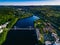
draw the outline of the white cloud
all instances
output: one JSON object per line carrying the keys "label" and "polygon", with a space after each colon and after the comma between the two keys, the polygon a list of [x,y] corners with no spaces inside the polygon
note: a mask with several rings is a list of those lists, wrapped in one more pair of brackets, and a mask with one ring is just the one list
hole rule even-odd
{"label": "white cloud", "polygon": [[58,0],[54,0],[56,1],[42,1],[38,2],[40,1],[34,2],[2,2],[4,3],[0,2],[0,5],[60,5],[60,1]]}

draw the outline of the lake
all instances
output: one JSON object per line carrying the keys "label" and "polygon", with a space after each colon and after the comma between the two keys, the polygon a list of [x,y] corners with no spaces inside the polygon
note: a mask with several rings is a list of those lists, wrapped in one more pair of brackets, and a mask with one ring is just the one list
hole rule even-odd
{"label": "lake", "polygon": [[[34,28],[34,21],[38,20],[40,18],[38,17],[33,15],[33,16],[26,18],[18,20],[14,26],[16,26],[13,28],[21,28],[23,29],[17,30],[19,29],[11,30],[9,31],[5,42],[4,41],[3,45],[38,45],[37,35],[36,34],[36,30],[34,29],[29,30],[29,28]],[[28,30],[24,29],[23,28],[28,28]]]}

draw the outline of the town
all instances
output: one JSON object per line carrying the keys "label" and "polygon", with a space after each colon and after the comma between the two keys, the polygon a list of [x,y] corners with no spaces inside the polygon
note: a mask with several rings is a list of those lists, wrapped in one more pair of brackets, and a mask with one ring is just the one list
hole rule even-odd
{"label": "town", "polygon": [[[17,44],[18,45],[18,44],[23,45],[21,44],[25,45],[23,44],[30,45],[60,45],[60,6],[0,6],[0,45],[10,45],[8,44],[12,45],[15,44],[13,45]],[[16,29],[11,29],[15,27]],[[19,29],[19,30],[17,28],[23,28],[21,29]],[[28,28],[28,30],[25,29],[26,28]],[[30,29],[33,28],[32,30]],[[23,29],[24,27],[24,30]]]}

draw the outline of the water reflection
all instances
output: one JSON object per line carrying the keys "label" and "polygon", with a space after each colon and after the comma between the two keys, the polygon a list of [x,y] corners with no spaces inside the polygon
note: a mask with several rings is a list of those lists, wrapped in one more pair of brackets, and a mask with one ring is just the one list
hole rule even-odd
{"label": "water reflection", "polygon": [[[29,30],[24,29],[26,30],[19,30],[15,29],[17,30],[12,30],[8,32],[7,38],[5,42],[4,41],[3,45],[38,45],[38,43],[37,39],[36,32],[34,29],[32,30],[27,29]],[[40,18],[37,18],[39,17],[33,16],[31,17],[20,20],[18,20],[16,24],[13,26],[16,26],[16,28],[30,28],[28,27],[33,28],[34,26],[34,21]]]}

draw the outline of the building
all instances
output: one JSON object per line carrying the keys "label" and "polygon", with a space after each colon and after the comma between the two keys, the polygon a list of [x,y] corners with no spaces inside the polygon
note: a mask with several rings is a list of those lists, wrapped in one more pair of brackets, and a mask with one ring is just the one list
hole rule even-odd
{"label": "building", "polygon": [[53,44],[49,41],[45,41],[45,45],[50,45]]}
{"label": "building", "polygon": [[2,27],[3,26],[0,26],[0,30]]}
{"label": "building", "polygon": [[4,29],[7,25],[8,24],[10,23],[8,22],[6,22],[6,23],[0,26],[0,33],[4,32],[3,31],[3,27]]}
{"label": "building", "polygon": [[60,42],[56,42],[52,45],[60,45]]}
{"label": "building", "polygon": [[6,24],[1,25],[2,28],[5,28],[7,25],[8,24],[10,23],[8,22],[4,23]]}
{"label": "building", "polygon": [[4,32],[3,31],[3,29],[0,29],[0,33]]}

